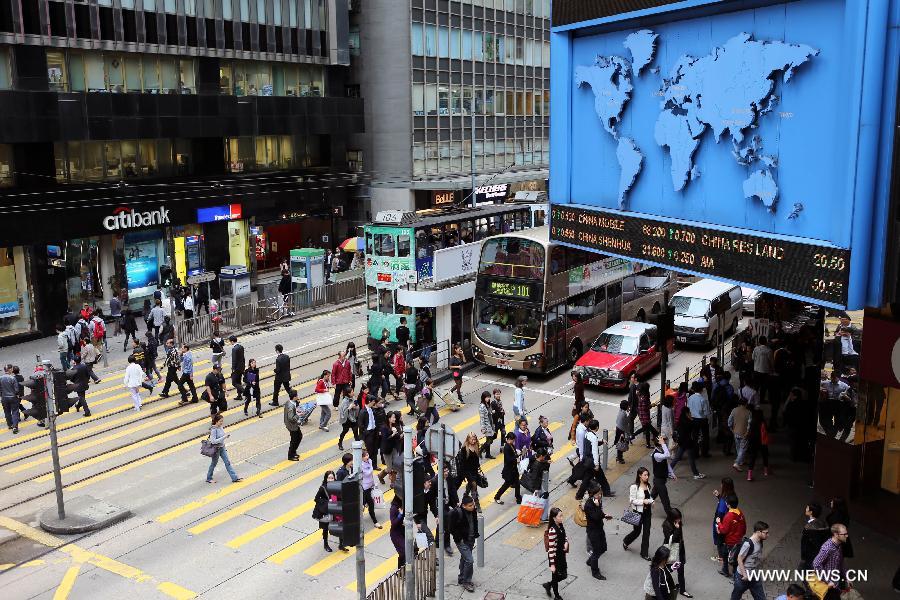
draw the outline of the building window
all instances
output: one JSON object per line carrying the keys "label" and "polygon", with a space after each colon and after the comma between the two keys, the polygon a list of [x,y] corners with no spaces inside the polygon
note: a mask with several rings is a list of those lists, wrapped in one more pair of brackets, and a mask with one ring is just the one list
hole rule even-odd
{"label": "building window", "polygon": [[[351,26],[349,31],[348,40],[348,45],[351,56],[360,56],[360,32],[358,26]],[[419,41],[421,46],[421,27],[420,29]]]}
{"label": "building window", "polygon": [[419,23],[412,23],[411,28],[411,53],[415,56],[425,56],[425,46],[423,36],[423,25]]}
{"label": "building window", "polygon": [[167,176],[172,175],[172,142],[167,139],[147,139],[143,140],[121,140],[78,142],[58,142],[54,144],[56,178],[59,183],[71,183],[75,184],[91,181],[114,181],[144,177]]}
{"label": "building window", "polygon": [[293,136],[263,136],[251,137],[226,138],[225,148],[226,154],[225,158],[228,171],[234,173],[286,169],[294,169],[309,161],[307,150],[304,146],[295,146]]}
{"label": "building window", "polygon": [[232,67],[231,63],[220,63],[220,94],[230,95],[233,94],[233,90],[232,86],[233,82]]}
{"label": "building window", "polygon": [[9,53],[7,48],[0,48],[0,89],[12,89],[12,72],[10,66]]}
{"label": "building window", "polygon": [[47,65],[48,83],[50,91],[64,92],[68,92],[68,79],[64,53],[60,51],[47,51],[46,55]]}
{"label": "building window", "polygon": [[362,173],[364,168],[363,163],[363,152],[360,150],[348,150],[346,154],[347,167],[350,172]]}
{"label": "building window", "polygon": [[12,148],[10,145],[0,144],[0,187],[8,187],[13,185],[14,180],[14,176],[12,158]]}

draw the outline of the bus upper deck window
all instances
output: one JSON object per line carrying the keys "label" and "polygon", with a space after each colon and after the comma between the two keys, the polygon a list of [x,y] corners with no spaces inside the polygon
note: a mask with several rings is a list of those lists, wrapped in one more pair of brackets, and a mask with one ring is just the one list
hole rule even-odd
{"label": "bus upper deck window", "polygon": [[378,256],[395,256],[395,246],[393,234],[374,234],[374,253]]}

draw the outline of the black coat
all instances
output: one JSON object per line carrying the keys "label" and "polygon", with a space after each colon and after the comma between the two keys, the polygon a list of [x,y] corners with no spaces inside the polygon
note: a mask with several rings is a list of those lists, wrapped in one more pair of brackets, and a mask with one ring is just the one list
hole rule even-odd
{"label": "black coat", "polygon": [[521,478],[520,485],[529,491],[536,492],[541,490],[542,481],[544,472],[549,470],[550,466],[550,461],[543,462],[533,458],[529,463],[529,467]]}
{"label": "black coat", "polygon": [[667,520],[662,523],[663,539],[663,544],[669,544],[671,536],[671,543],[680,543],[680,548],[678,560],[684,564],[686,560],[685,546],[683,534],[683,524],[681,528],[677,528],[669,521]]}
{"label": "black coat", "polygon": [[244,352],[244,348],[240,343],[236,343],[232,346],[231,359],[231,364],[232,372],[242,372],[246,369],[246,364]]}
{"label": "black coat", "polygon": [[472,452],[463,447],[456,456],[457,469],[459,480],[466,478],[474,480],[480,468],[480,465],[478,452]]}
{"label": "black coat", "polygon": [[89,366],[81,362],[80,364],[76,365],[70,370],[66,372],[67,377],[74,385],[75,392],[84,392],[89,388],[90,376],[90,370]]}
{"label": "black coat", "polygon": [[280,353],[276,358],[274,371],[275,375],[274,380],[276,383],[285,382],[289,382],[291,374],[290,356],[285,353]]}
{"label": "black coat", "polygon": [[[470,525],[465,513],[468,512],[461,506],[454,509],[450,512],[450,516],[448,529],[454,541],[458,543],[464,541],[470,537]],[[477,527],[477,519],[475,511],[471,513],[472,518],[476,520],[476,525],[474,529],[474,539],[480,538]]]}
{"label": "black coat", "polygon": [[518,460],[518,454],[514,447],[506,442],[503,447],[503,467],[501,472],[501,476],[505,482],[514,485],[519,483]]}

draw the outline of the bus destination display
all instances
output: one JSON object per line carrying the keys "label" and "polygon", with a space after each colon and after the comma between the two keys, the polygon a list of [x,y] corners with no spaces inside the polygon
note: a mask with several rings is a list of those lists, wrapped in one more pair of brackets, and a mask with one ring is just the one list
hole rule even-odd
{"label": "bus destination display", "polygon": [[849,250],[684,225],[602,211],[555,205],[552,211],[551,240],[578,245],[598,252],[614,254],[637,260],[651,261],[672,267],[745,283],[749,286],[765,287],[802,297],[846,307],[850,257]]}
{"label": "bus destination display", "polygon": [[488,294],[492,295],[501,296],[525,300],[531,299],[531,285],[524,283],[516,283],[504,281],[499,281],[493,280],[489,282]]}

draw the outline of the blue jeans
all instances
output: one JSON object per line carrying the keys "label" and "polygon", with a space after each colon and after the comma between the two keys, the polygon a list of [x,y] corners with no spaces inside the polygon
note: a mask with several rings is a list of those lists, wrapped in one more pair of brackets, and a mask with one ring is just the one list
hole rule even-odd
{"label": "blue jeans", "polygon": [[332,415],[331,407],[326,405],[320,405],[320,414],[319,427],[322,428],[326,427]]}
{"label": "blue jeans", "polygon": [[63,352],[59,352],[60,365],[63,371],[68,371],[71,367],[71,360],[70,353],[67,351]]}
{"label": "blue jeans", "polygon": [[745,580],[737,570],[734,574],[734,587],[731,596],[731,600],[741,600],[744,593],[749,590],[753,600],[766,600],[765,594],[763,588],[762,582],[758,580]]}
{"label": "blue jeans", "polygon": [[459,572],[458,581],[459,584],[471,583],[472,581],[474,563],[473,554],[473,547],[465,542],[458,542],[456,544],[460,554]]}
{"label": "blue jeans", "polygon": [[19,402],[18,398],[2,398],[2,404],[3,410],[7,425],[10,428],[18,428],[20,420],[19,407]]}
{"label": "blue jeans", "polygon": [[686,452],[688,456],[691,470],[694,475],[698,475],[699,473],[696,462],[696,448],[684,449],[686,448],[680,444],[670,465],[671,469],[674,471],[676,465],[683,457]]}
{"label": "blue jeans", "polygon": [[238,477],[231,464],[225,446],[217,448],[218,452],[211,457],[211,462],[208,470],[206,479],[208,481],[212,480],[213,474],[219,458],[221,456],[222,460],[229,475],[233,481],[237,481]]}

